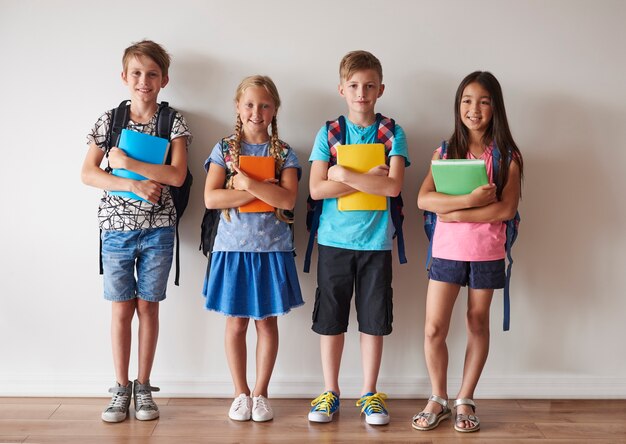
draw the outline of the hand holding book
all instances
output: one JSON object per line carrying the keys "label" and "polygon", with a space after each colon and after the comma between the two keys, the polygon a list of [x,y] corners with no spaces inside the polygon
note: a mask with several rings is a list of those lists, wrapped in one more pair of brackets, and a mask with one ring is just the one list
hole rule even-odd
{"label": "hand holding book", "polygon": [[[118,145],[122,153],[112,150],[114,164],[119,163],[123,164],[126,156],[139,161],[154,164],[164,164],[166,159],[169,148],[169,140],[150,135],[133,131],[123,128]],[[145,177],[124,168],[116,168],[112,165],[113,169],[112,174],[116,176],[131,179],[138,181],[146,181]],[[142,198],[135,193],[127,191],[110,191],[108,194],[150,202],[150,200]],[[153,196],[156,191],[151,186],[149,192],[145,193],[146,195]]]}
{"label": "hand holding book", "polygon": [[[383,144],[361,144],[341,145],[337,146],[337,164],[345,168],[361,173],[379,175],[388,175],[388,170],[385,164],[385,153]],[[337,201],[339,211],[377,210],[387,210],[387,198],[384,196],[376,195],[358,191],[351,194],[339,197]]]}
{"label": "hand holding book", "polygon": [[[271,181],[275,180],[275,161],[273,157],[269,156],[239,156],[239,170],[246,174],[238,174],[233,177],[235,189],[246,189],[247,185],[244,183],[237,184],[236,182],[241,181],[245,182],[251,178],[258,181]],[[254,200],[238,208],[241,213],[252,212],[270,212],[274,211],[274,207],[259,199]]]}
{"label": "hand holding book", "polygon": [[455,195],[466,195],[472,193],[477,187],[489,184],[484,160],[458,159],[443,159],[441,160],[433,160],[431,163],[432,174],[435,185],[436,191],[444,194]]}

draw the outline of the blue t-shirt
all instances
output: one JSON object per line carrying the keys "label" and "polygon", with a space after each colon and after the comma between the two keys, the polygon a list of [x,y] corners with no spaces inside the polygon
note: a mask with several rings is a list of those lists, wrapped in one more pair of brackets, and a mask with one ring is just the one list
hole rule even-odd
{"label": "blue t-shirt", "polygon": [[[294,250],[292,235],[289,225],[277,219],[275,212],[255,213],[239,213],[236,208],[229,209],[230,221],[226,220],[222,212],[214,244],[213,251],[260,252],[286,252]],[[269,143],[259,144],[249,144],[242,141],[240,155],[255,156],[269,156]],[[222,150],[221,141],[214,147],[209,157],[205,162],[205,170],[208,171],[209,165],[212,162],[226,169],[226,164]],[[297,168],[299,178],[301,169],[296,155],[292,148],[288,147],[288,151],[283,168]]]}
{"label": "blue t-shirt", "polygon": [[[329,198],[323,200],[323,208],[317,235],[318,243],[322,245],[353,250],[391,250],[394,230],[389,209],[389,198],[387,198],[387,211],[339,211],[337,205],[337,198]],[[356,126],[346,118],[346,144],[364,144],[375,143],[377,129],[377,123],[367,127]],[[327,129],[325,124],[317,134],[309,161],[320,161],[329,162],[331,156],[328,141]],[[389,156],[404,156],[407,168],[410,164],[405,133],[401,127],[396,124],[395,137]]]}

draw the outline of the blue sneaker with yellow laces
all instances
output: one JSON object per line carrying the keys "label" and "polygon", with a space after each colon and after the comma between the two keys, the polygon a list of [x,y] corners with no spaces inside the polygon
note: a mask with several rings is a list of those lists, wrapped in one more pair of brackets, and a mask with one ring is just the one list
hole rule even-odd
{"label": "blue sneaker with yellow laces", "polygon": [[323,393],[311,402],[312,407],[308,415],[308,420],[312,422],[317,422],[324,423],[331,422],[334,414],[338,412],[340,405],[339,395],[332,391],[328,391]]}
{"label": "blue sneaker with yellow laces", "polygon": [[383,393],[371,393],[371,392],[364,395],[356,402],[356,406],[361,408],[361,413],[365,413],[365,419],[368,424],[373,425],[385,425],[389,423],[390,419],[384,399],[387,399],[387,395]]}

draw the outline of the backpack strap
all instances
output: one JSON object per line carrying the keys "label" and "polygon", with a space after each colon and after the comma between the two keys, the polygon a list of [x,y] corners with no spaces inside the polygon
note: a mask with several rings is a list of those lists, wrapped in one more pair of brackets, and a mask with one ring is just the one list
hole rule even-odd
{"label": "backpack strap", "polygon": [[385,147],[386,158],[388,158],[388,155],[391,151],[395,137],[395,121],[392,119],[384,116],[377,112],[376,117],[377,128],[376,141],[379,143],[383,143]]}
{"label": "backpack strap", "polygon": [[337,152],[336,147],[341,144],[341,145],[345,144],[345,140],[346,126],[345,117],[342,115],[335,120],[326,122],[328,142],[330,153],[329,166],[332,166],[336,164]]}
{"label": "backpack strap", "polygon": [[[397,242],[399,262],[403,264],[407,262],[403,232],[403,222],[404,218],[403,211],[403,201],[400,193],[398,196],[390,197],[390,214],[395,231],[395,235]],[[376,142],[384,144],[385,148],[385,156],[387,165],[389,165],[389,153],[391,152],[395,138],[395,122],[393,119],[386,117],[377,112],[376,117],[377,128],[376,137]]]}
{"label": "backpack strap", "polygon": [[308,211],[310,215],[309,226],[310,226],[309,237],[305,254],[303,271],[309,274],[311,262],[311,257],[318,228],[323,206],[323,200],[315,200],[308,196],[307,203]]}
{"label": "backpack strap", "polygon": [[[111,148],[118,145],[122,130],[125,129],[130,119],[130,100],[123,100],[118,107],[111,110],[111,118],[105,142],[105,156],[108,158]],[[111,169],[107,162],[106,172],[110,172]]]}
{"label": "backpack strap", "polygon": [[[317,200],[313,199],[309,196],[307,199],[307,227],[309,231],[309,237],[305,254],[303,271],[307,273],[310,271],[311,257],[318,229],[323,206],[323,200]],[[336,164],[337,160],[337,146],[341,144],[345,144],[346,125],[345,118],[342,114],[335,120],[326,122],[327,135],[327,139],[330,155],[328,163],[330,167]]]}
{"label": "backpack strap", "polygon": [[[111,118],[105,141],[105,148],[104,153],[108,160],[108,158],[111,148],[118,145],[121,132],[127,125],[130,118],[130,101],[124,99],[118,107],[111,110]],[[100,230],[99,249],[99,274],[103,276],[102,249],[102,230]],[[110,173],[112,170],[107,161],[106,172]]]}
{"label": "backpack strap", "polygon": [[[170,140],[171,136],[171,132],[173,128],[176,115],[176,110],[170,107],[168,102],[163,101],[159,105],[157,113],[156,130],[156,134],[158,137]],[[168,156],[167,154],[166,164],[171,164],[171,150],[168,150]]]}
{"label": "backpack strap", "polygon": [[[428,211],[424,211],[424,227],[429,243],[427,253],[426,265],[425,267],[427,271],[431,265],[432,259],[432,249],[434,233],[437,221],[437,214],[433,212]],[[440,159],[442,159],[446,156],[448,147],[448,143],[445,139],[441,143],[441,150],[439,156]]]}
{"label": "backpack strap", "polygon": [[[157,112],[156,131],[156,136],[165,139],[170,140],[176,114],[176,110],[170,107],[168,102],[162,101],[159,105]],[[175,285],[179,287],[180,267],[180,250],[179,227],[179,221],[183,214],[178,214],[178,207],[177,209],[177,216],[175,228],[176,247],[175,254]],[[171,164],[171,158],[172,154],[171,149],[168,152],[165,164]]]}
{"label": "backpack strap", "polygon": [[[510,328],[510,283],[513,261],[511,252],[513,244],[517,236],[517,232],[520,220],[519,212],[516,212],[514,218],[504,222],[506,229],[506,235],[505,248],[508,264],[506,270],[506,277],[505,286],[503,292],[503,308],[504,312],[503,321],[503,330],[507,332]],[[492,152],[492,169],[494,178],[498,177],[499,170],[501,163],[501,155],[494,141],[494,146]],[[509,166],[511,159],[511,152],[509,151],[506,158],[505,166]]]}

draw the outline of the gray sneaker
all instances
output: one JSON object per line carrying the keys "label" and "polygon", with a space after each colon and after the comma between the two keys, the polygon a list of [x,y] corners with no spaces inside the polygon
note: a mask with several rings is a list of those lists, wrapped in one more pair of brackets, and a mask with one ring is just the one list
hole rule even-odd
{"label": "gray sneaker", "polygon": [[132,382],[129,381],[127,385],[123,386],[116,382],[116,386],[109,389],[109,392],[113,394],[112,398],[107,408],[102,413],[101,417],[103,421],[114,423],[124,421],[128,415],[128,411],[132,396]]}
{"label": "gray sneaker", "polygon": [[150,386],[149,380],[144,384],[140,384],[137,379],[134,382],[134,398],[136,417],[139,420],[153,420],[159,417],[159,411],[155,402],[153,401],[151,392],[161,390],[157,387]]}

